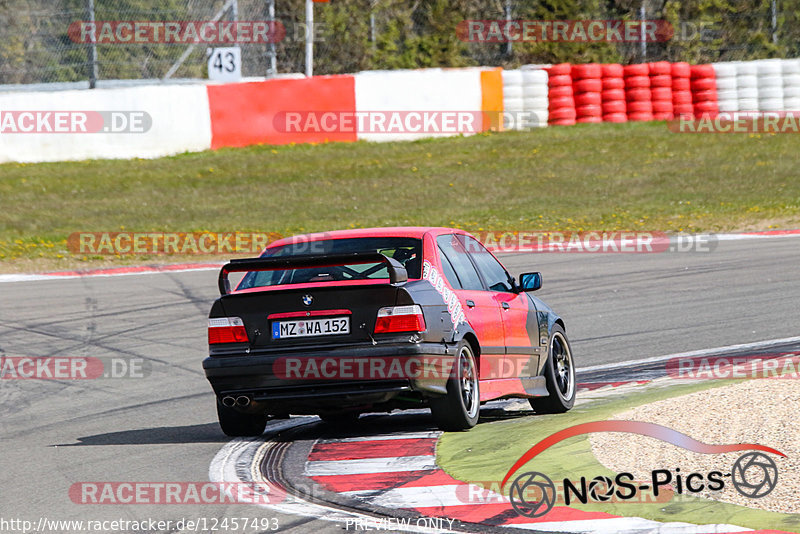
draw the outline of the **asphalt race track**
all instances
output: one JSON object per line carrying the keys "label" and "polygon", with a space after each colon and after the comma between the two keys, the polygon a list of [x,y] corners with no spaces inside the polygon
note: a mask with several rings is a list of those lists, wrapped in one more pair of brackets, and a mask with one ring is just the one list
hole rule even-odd
{"label": "asphalt race track", "polygon": [[[68,492],[74,483],[98,481],[209,481],[209,463],[229,440],[218,429],[212,394],[200,366],[206,352],[206,315],[217,292],[215,271],[204,271],[7,283],[0,283],[0,356],[86,356],[143,363],[134,377],[87,380],[0,380],[0,434],[4,468],[0,474],[3,517],[33,520],[104,519],[275,518],[282,532],[341,532],[345,525],[276,513],[267,509],[241,505],[108,505],[74,504]],[[621,362],[686,351],[797,336],[800,311],[800,238],[721,241],[713,252],[639,254],[518,254],[502,258],[512,273],[542,270],[545,285],[539,294],[564,317],[579,367]],[[304,429],[305,440],[315,430]]]}

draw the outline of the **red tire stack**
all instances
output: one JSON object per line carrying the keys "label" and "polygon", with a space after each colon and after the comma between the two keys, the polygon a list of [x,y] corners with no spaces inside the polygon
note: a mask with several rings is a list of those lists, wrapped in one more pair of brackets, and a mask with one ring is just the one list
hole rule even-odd
{"label": "red tire stack", "polygon": [[695,117],[715,117],[718,113],[716,81],[716,75],[712,65],[708,64],[701,65],[692,65],[690,69],[692,99],[693,101],[693,109]]}
{"label": "red tire stack", "polygon": [[650,86],[652,102],[653,118],[656,120],[669,120],[673,118],[673,106],[672,85],[671,64],[665,61],[649,63]]}
{"label": "red tire stack", "polygon": [[576,121],[576,109],[573,94],[572,79],[571,75],[572,65],[568,63],[563,63],[550,66],[546,69],[548,73],[549,100],[548,113],[548,120],[550,124],[557,125],[573,125]]}
{"label": "red tire stack", "polygon": [[633,64],[624,66],[623,70],[624,74],[625,87],[627,106],[627,116],[629,121],[652,121],[653,117],[652,98],[650,86],[649,68],[648,64]]}
{"label": "red tire stack", "polygon": [[577,123],[598,123],[603,122],[602,101],[601,95],[602,89],[602,68],[600,64],[591,63],[587,64],[572,65],[571,73]]}
{"label": "red tire stack", "polygon": [[685,62],[676,62],[671,64],[673,113],[674,117],[685,116],[692,116],[694,112],[692,101],[691,80],[691,68],[689,64]]}
{"label": "red tire stack", "polygon": [[601,97],[602,105],[603,121],[615,123],[628,122],[627,113],[625,89],[624,74],[624,68],[619,64],[604,64],[602,67],[602,90]]}

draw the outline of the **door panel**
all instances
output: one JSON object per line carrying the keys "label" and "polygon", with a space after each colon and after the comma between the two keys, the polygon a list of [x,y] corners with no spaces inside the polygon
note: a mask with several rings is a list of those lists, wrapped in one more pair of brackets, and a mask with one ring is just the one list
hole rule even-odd
{"label": "door panel", "polygon": [[539,343],[537,315],[535,307],[526,293],[495,293],[495,299],[499,302],[503,322],[505,351],[504,370],[512,372],[515,377],[529,377],[538,375],[539,361],[542,348]]}
{"label": "door panel", "polygon": [[[505,357],[505,345],[503,323],[500,309],[491,292],[468,290],[458,290],[457,293],[467,319],[475,332],[481,348],[479,379],[496,378]],[[475,303],[470,307],[469,302]]]}

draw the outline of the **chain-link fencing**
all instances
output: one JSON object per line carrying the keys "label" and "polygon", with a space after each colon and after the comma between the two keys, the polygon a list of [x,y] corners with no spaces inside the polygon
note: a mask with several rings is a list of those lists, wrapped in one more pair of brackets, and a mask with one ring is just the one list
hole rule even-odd
{"label": "chain-link fencing", "polygon": [[[698,1],[656,0],[564,0],[545,3],[510,0],[335,0],[314,4],[314,74],[354,73],[361,70],[482,65],[512,67],[530,63],[576,62],[638,62],[659,60],[705,62],[800,56],[800,8],[785,0],[720,0],[710,7]],[[95,45],[75,32],[76,25],[95,20],[96,27],[109,20],[118,29],[123,22],[170,21],[184,24],[223,21],[277,21],[280,30],[272,42],[240,41],[242,76],[260,77],[283,73],[299,73],[305,70],[306,17],[304,0],[61,0],[0,0],[0,84],[27,84],[86,81],[95,75],[98,80],[206,79],[207,61],[212,44],[205,42],[174,42],[152,37],[144,42],[111,42],[94,35]],[[470,20],[638,20],[666,20],[674,31],[669,38],[654,42],[560,41],[470,42],[457,32],[458,25]]]}

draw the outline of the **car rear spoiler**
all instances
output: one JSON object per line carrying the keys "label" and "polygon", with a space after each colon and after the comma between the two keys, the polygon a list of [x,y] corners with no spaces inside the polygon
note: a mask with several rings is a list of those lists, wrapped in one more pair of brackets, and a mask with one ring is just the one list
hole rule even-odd
{"label": "car rear spoiler", "polygon": [[307,255],[284,257],[235,259],[224,265],[220,271],[218,281],[219,290],[221,295],[226,295],[231,292],[228,274],[234,272],[265,271],[319,267],[326,267],[375,263],[385,263],[388,271],[390,283],[395,284],[407,281],[408,275],[404,266],[394,259],[379,253],[358,253],[331,255]]}

